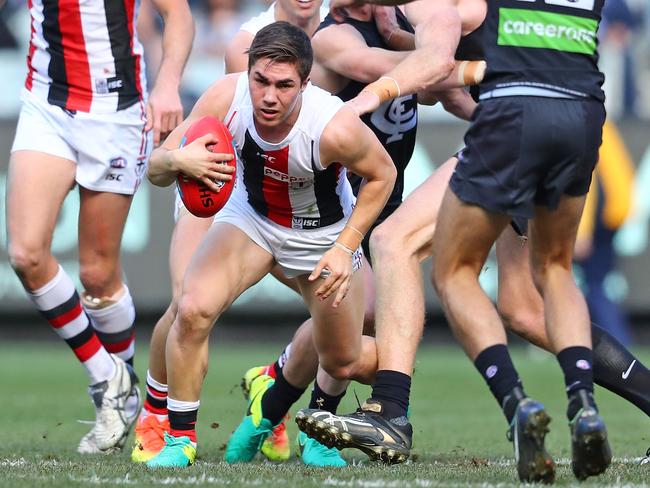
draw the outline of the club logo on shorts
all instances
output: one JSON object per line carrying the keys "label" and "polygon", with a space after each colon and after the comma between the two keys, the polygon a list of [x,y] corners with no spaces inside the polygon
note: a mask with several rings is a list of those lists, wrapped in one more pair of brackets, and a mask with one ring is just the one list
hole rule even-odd
{"label": "club logo on shorts", "polygon": [[109,164],[111,168],[120,169],[126,168],[127,166],[127,161],[124,157],[120,156],[115,158],[111,159]]}

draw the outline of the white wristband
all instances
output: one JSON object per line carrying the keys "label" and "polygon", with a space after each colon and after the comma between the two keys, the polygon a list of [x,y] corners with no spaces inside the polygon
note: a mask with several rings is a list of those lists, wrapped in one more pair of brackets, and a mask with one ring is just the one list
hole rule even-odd
{"label": "white wristband", "polygon": [[355,255],[354,254],[354,251],[346,246],[337,241],[334,242],[334,247],[336,247],[344,251],[351,256]]}

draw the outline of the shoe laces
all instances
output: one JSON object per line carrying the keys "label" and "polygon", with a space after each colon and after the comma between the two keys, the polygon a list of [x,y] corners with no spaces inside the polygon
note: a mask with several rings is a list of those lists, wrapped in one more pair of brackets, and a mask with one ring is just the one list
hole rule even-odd
{"label": "shoe laces", "polygon": [[165,434],[170,431],[169,420],[160,421],[155,415],[149,415],[141,421],[138,421],[135,429],[136,437],[142,440],[142,444],[163,444],[165,440]]}

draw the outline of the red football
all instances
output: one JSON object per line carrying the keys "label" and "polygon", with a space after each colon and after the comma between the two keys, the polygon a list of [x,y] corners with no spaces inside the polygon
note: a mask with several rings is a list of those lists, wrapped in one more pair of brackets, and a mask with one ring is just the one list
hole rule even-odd
{"label": "red football", "polygon": [[[181,174],[177,177],[177,186],[182,200],[189,212],[198,217],[211,217],[225,205],[231,194],[235,183],[235,173],[231,173],[233,177],[230,181],[220,181],[216,182],[220,187],[219,193],[215,193],[200,181]],[[209,133],[213,134],[218,140],[216,144],[207,147],[211,152],[231,154],[235,156],[234,160],[222,162],[236,168],[236,154],[231,135],[225,125],[219,119],[209,116],[205,116],[191,124],[185,134],[180,145],[182,147]]]}

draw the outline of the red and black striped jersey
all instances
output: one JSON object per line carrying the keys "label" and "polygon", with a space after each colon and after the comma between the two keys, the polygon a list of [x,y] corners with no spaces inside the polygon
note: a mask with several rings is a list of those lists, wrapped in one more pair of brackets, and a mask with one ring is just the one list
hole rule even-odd
{"label": "red and black striped jersey", "polygon": [[225,120],[232,135],[239,158],[238,185],[242,185],[246,192],[248,201],[257,212],[275,223],[284,227],[298,229],[312,229],[334,224],[351,213],[355,200],[343,166],[336,162],[323,167],[320,160],[320,140],[323,130],[343,105],[340,99],[321,89],[310,84],[303,92],[300,113],[293,127],[284,140],[278,143],[270,143],[259,136],[255,128],[252,103],[250,97],[247,73],[242,73],[238,81],[234,98]]}
{"label": "red and black striped jersey", "polygon": [[31,36],[27,59],[28,71],[25,88],[53,105],[72,111],[107,113],[124,109],[146,98],[146,87],[143,49],[137,38],[136,23],[139,0],[28,0],[31,19]]}

